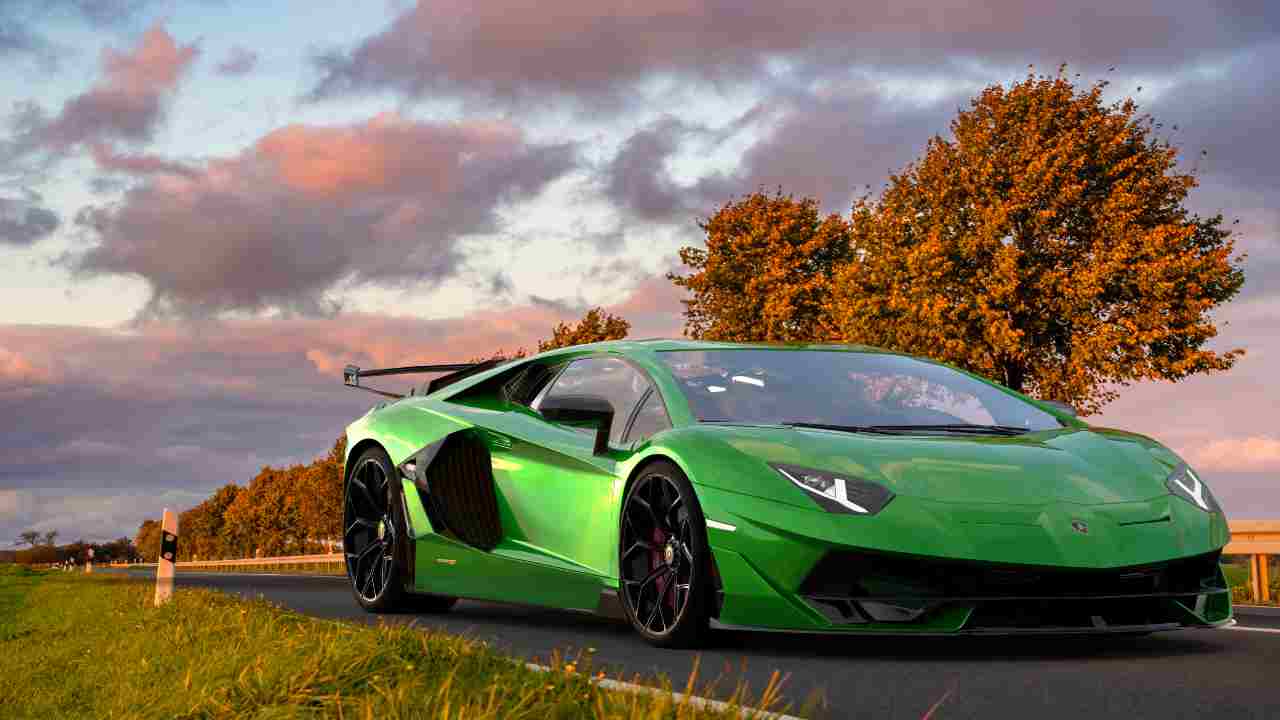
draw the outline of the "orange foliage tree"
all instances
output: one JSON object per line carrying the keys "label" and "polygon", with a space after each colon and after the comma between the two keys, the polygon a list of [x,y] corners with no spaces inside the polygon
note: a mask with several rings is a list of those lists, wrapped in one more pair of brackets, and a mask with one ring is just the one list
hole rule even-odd
{"label": "orange foliage tree", "polygon": [[134,540],[134,544],[141,558],[148,562],[156,562],[159,554],[161,527],[159,521],[149,518],[142,523]]}
{"label": "orange foliage tree", "polygon": [[1087,413],[1117,396],[1114,386],[1141,379],[1177,380],[1193,374],[1228,369],[1243,351],[1214,352],[1203,346],[1218,332],[1209,312],[1238,293],[1244,277],[1221,216],[1201,218],[1182,206],[1197,178],[1177,165],[1178,148],[1156,136],[1157,124],[1130,99],[1104,104],[1105,81],[1077,91],[1062,67],[1056,76],[1030,74],[1012,87],[989,86],[950,125],[954,139],[932,138],[923,157],[893,177],[879,199],[862,198],[852,211],[852,244],[857,261],[844,264],[835,274],[826,308],[829,334],[838,339],[927,355],[990,377],[1014,389],[1075,404]]}
{"label": "orange foliage tree", "polygon": [[829,292],[830,278],[836,266],[849,258],[849,225],[837,215],[821,216],[817,201],[809,198],[797,199],[789,195],[756,192],[738,201],[729,202],[699,226],[705,231],[706,248],[684,247],[679,252],[682,262],[694,271],[686,275],[669,274],[671,281],[689,291],[692,297],[683,301],[686,307],[686,334],[699,339],[737,341],[812,341],[820,332],[819,323]]}
{"label": "orange foliage tree", "polygon": [[202,559],[207,560],[235,556],[235,548],[231,547],[224,532],[227,528],[226,512],[244,490],[239,485],[227,484],[219,489],[208,499],[179,515],[180,542],[178,555],[180,560]]}
{"label": "orange foliage tree", "polygon": [[538,341],[538,352],[564,347],[626,338],[631,323],[621,317],[608,313],[599,307],[589,309],[576,324],[560,323],[553,329],[552,337],[545,341]]}

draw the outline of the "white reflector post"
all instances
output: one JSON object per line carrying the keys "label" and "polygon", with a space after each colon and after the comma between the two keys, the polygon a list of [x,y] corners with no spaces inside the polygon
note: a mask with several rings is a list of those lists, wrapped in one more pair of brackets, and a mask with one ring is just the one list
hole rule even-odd
{"label": "white reflector post", "polygon": [[92,547],[87,550],[87,559],[85,567],[85,573],[89,574],[93,572],[93,567],[94,551]]}
{"label": "white reflector post", "polygon": [[166,508],[163,512],[161,527],[160,549],[157,561],[156,587],[154,604],[158,607],[168,602],[171,598],[173,593],[177,538],[178,531],[176,514],[171,510]]}

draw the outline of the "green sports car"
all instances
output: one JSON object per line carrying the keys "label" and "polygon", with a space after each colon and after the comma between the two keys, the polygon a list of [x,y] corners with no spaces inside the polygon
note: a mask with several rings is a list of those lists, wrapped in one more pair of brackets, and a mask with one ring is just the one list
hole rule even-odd
{"label": "green sports car", "polygon": [[[663,646],[695,646],[710,628],[875,634],[1133,633],[1228,624],[1231,596],[1217,560],[1229,536],[1223,512],[1199,476],[1171,451],[1142,435],[1088,426],[1065,405],[1034,400],[963,371],[925,359],[863,347],[647,340],[610,342],[560,349],[510,361],[344,371],[344,383],[393,397],[350,425],[344,476],[344,545],[347,571],[357,601],[370,612],[446,611],[459,597],[540,605],[625,618],[646,641]],[[413,372],[438,374],[405,396],[361,385],[364,378]]]}

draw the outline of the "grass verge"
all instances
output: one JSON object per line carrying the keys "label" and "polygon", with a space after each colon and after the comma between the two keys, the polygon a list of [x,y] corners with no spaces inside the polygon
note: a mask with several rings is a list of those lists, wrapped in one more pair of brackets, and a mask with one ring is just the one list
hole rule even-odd
{"label": "grass verge", "polygon": [[[369,626],[331,622],[300,615],[261,601],[245,601],[204,589],[179,588],[172,603],[160,609],[150,607],[152,586],[125,578],[51,573],[0,577],[0,693],[0,716],[7,718],[281,718],[308,717],[365,718],[700,718],[739,717],[738,711],[707,708],[674,699],[671,694],[637,694],[601,688],[591,682],[589,663],[554,662],[555,670],[542,674],[528,669],[475,640],[403,626]],[[752,707],[776,710],[778,689],[773,684]],[[746,692],[739,688],[734,700],[741,703]]]}

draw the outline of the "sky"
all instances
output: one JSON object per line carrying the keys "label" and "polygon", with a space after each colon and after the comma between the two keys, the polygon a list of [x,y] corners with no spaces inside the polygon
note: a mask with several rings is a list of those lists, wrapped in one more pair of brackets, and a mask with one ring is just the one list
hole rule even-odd
{"label": "sky", "polygon": [[1212,348],[1247,350],[1232,371],[1178,382],[1132,384],[1092,422],[1146,433],[1167,444],[1198,468],[1233,518],[1280,517],[1280,394],[1273,369],[1280,360],[1280,154],[1272,126],[1280,105],[1280,4],[1263,0],[1087,0],[1083,1],[865,0],[584,2],[572,0],[385,0],[375,3],[196,0],[0,0],[0,455],[0,545],[27,528],[93,540],[128,535],[164,507],[187,508],[227,482],[246,483],[261,466],[307,462],[327,449],[373,397],[341,388],[340,367],[460,360],[533,345],[555,325],[599,304],[633,322],[632,336],[676,336],[682,331],[680,295],[664,275],[678,265],[677,249],[702,242],[697,220],[732,198],[762,188],[816,197],[827,212],[847,213],[852,200],[910,162],[982,88],[1066,64],[1081,85],[1106,78],[1111,98],[1133,97],[1157,119],[1201,181],[1187,202],[1193,211],[1231,221],[1247,277],[1241,295],[1216,313],[1222,329]]}

